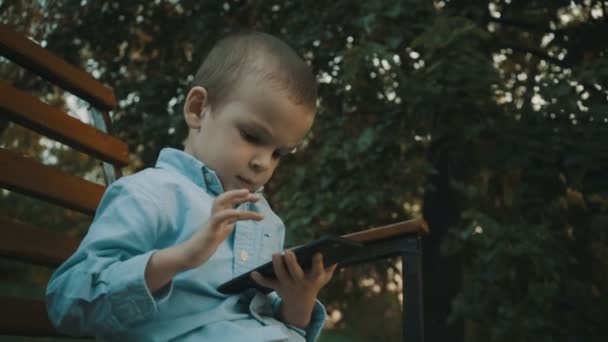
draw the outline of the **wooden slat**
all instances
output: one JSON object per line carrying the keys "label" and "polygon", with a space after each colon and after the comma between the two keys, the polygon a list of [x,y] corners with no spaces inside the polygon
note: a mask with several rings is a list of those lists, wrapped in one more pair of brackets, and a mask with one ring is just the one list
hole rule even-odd
{"label": "wooden slat", "polygon": [[0,53],[10,59],[26,68],[31,70],[50,81],[58,85],[103,110],[110,110],[116,107],[117,103],[112,89],[100,83],[87,73],[69,64],[49,51],[35,43],[22,34],[14,31],[12,28],[5,24],[0,24]]}
{"label": "wooden slat", "polygon": [[365,242],[381,240],[406,235],[414,235],[425,234],[429,232],[428,225],[424,219],[411,219],[413,220],[404,221],[393,224],[378,227],[362,231],[344,235],[342,237],[361,242]]}
{"label": "wooden slat", "polygon": [[77,238],[61,233],[19,222],[8,219],[4,217],[0,217],[0,256],[10,257],[24,261],[46,266],[56,267],[71,255],[77,248],[80,242]]}
{"label": "wooden slat", "polygon": [[93,215],[105,189],[103,186],[90,182],[78,177],[66,174],[53,167],[46,166],[34,160],[19,155],[5,149],[0,149],[0,186],[10,190],[24,193],[86,214]]}
{"label": "wooden slat", "polygon": [[0,81],[0,114],[22,125],[65,144],[103,160],[116,164],[121,167],[127,165],[129,161],[128,147],[126,143],[113,136],[106,134],[58,109],[50,106],[40,101],[36,98],[16,89],[4,82]]}
{"label": "wooden slat", "polygon": [[4,296],[0,298],[0,334],[11,335],[38,336],[61,336],[61,334],[55,330],[48,318],[46,308],[44,302],[35,300],[23,299]]}

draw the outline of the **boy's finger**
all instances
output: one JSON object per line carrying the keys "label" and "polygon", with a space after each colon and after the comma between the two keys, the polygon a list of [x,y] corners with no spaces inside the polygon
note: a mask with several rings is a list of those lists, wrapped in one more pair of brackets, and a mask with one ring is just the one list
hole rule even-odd
{"label": "boy's finger", "polygon": [[253,194],[248,194],[248,195],[240,197],[236,197],[229,200],[222,209],[226,209],[231,208],[236,209],[238,208],[240,204],[247,202],[256,202],[260,199],[257,195]]}
{"label": "boy's finger", "polygon": [[236,189],[234,190],[229,190],[219,195],[215,200],[216,202],[223,203],[232,198],[238,197],[242,197],[247,195],[250,194],[249,190],[245,189]]}
{"label": "boy's finger", "polygon": [[317,253],[313,256],[312,265],[312,269],[311,273],[314,278],[318,278],[323,275],[324,271],[323,261],[323,257],[321,253]]}
{"label": "boy's finger", "polygon": [[258,221],[263,220],[264,216],[258,213],[250,211],[242,211],[235,209],[228,209],[219,212],[213,216],[212,220],[212,224],[214,228],[218,228],[223,223],[233,223],[237,221],[244,220],[254,220]]}
{"label": "boy's finger", "polygon": [[256,202],[260,199],[258,195],[253,194],[249,194],[245,197],[237,197],[231,202],[229,204],[230,207],[235,207],[240,204],[246,202]]}
{"label": "boy's finger", "polygon": [[259,213],[251,211],[244,211],[236,209],[228,209],[221,211],[214,216],[218,221],[222,222],[228,220],[238,221],[241,220],[263,220],[264,216]]}
{"label": "boy's finger", "polygon": [[258,284],[267,288],[269,288],[275,290],[275,292],[278,287],[278,284],[276,280],[268,279],[262,276],[259,272],[256,271],[251,273],[251,278]]}
{"label": "boy's finger", "polygon": [[338,265],[337,263],[334,264],[326,268],[325,270],[327,277],[327,281],[328,281],[332,278],[335,271]]}
{"label": "boy's finger", "polygon": [[281,283],[286,283],[290,281],[290,277],[285,268],[285,266],[283,260],[283,256],[277,253],[276,253],[272,255],[273,267],[277,280]]}
{"label": "boy's finger", "polygon": [[243,199],[250,195],[249,190],[245,189],[240,189],[236,190],[230,190],[223,193],[218,196],[215,200],[215,205],[218,209],[222,209],[228,207],[233,207],[232,203],[239,199]]}
{"label": "boy's finger", "polygon": [[299,280],[303,279],[305,275],[304,272],[298,262],[297,259],[296,255],[291,251],[287,251],[285,254],[285,264],[287,265],[287,269],[289,273],[294,280]]}

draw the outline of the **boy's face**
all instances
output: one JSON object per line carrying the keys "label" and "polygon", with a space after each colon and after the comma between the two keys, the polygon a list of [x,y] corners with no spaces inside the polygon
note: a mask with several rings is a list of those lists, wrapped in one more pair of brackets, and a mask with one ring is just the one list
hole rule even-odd
{"label": "boy's face", "polygon": [[206,90],[201,87],[193,87],[187,97],[184,113],[190,132],[185,144],[185,151],[189,153],[215,171],[221,182],[225,191],[246,188],[253,192],[262,186],[270,179],[282,156],[289,154],[302,139],[311,127],[314,119],[314,110],[295,103],[283,92],[251,77],[242,81],[240,86],[230,99],[224,102],[222,106],[214,108],[209,105]]}

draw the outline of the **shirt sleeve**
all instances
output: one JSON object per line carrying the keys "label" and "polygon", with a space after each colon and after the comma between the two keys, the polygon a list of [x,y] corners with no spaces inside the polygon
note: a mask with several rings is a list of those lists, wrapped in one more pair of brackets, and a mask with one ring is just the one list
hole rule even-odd
{"label": "shirt sleeve", "polygon": [[[325,308],[320,301],[316,300],[315,305],[311,314],[311,320],[309,324],[305,329],[301,329],[297,327],[291,325],[284,322],[287,327],[297,332],[306,338],[306,342],[313,342],[317,340],[320,335],[326,320],[326,312]],[[273,293],[274,299],[272,303],[272,308],[273,314],[275,318],[280,319],[280,307],[282,300],[274,291]]]}
{"label": "shirt sleeve", "polygon": [[90,229],[76,252],[55,271],[48,284],[46,294],[47,308],[50,320],[57,329],[70,335],[93,335],[110,334],[122,331],[138,323],[151,319],[157,313],[157,305],[169,297],[172,290],[172,283],[152,296],[146,284],[144,272],[150,256],[155,252],[157,238],[164,224],[159,207],[150,196],[136,190],[137,187],[121,179],[110,186],[104,194]]}

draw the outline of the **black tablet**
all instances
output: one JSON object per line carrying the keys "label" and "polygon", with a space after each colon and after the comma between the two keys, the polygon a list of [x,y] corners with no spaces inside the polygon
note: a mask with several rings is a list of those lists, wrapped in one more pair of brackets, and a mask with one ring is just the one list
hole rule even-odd
{"label": "black tablet", "polygon": [[[326,237],[291,249],[295,254],[299,264],[305,272],[311,268],[313,256],[318,252],[323,255],[323,262],[325,267],[344,261],[361,249],[364,245],[358,242],[339,237]],[[229,281],[222,284],[218,287],[218,291],[227,294],[239,293],[251,288],[256,288],[265,294],[273,290],[258,285],[251,277],[250,273],[256,271],[266,277],[275,277],[272,260]]]}

